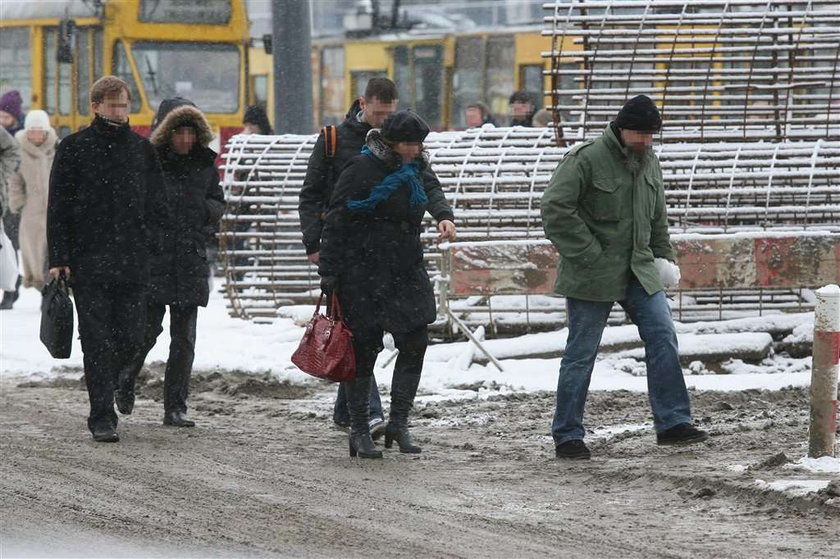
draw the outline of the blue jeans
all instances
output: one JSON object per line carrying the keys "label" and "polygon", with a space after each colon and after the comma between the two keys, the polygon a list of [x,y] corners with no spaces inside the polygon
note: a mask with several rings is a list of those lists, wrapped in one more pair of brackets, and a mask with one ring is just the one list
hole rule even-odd
{"label": "blue jeans", "polygon": [[[339,388],[334,407],[333,421],[337,424],[346,427],[350,425],[350,417],[346,397],[346,393],[343,383],[339,383]],[[371,391],[369,401],[369,418],[372,419],[376,418],[380,419],[384,419],[381,400],[375,378],[371,375]]]}
{"label": "blue jeans", "polygon": [[[649,399],[654,418],[654,428],[658,434],[679,424],[691,421],[690,402],[679,360],[677,338],[669,307],[663,290],[649,296],[634,276],[628,285],[624,300],[618,302],[636,326],[644,343]],[[613,302],[596,302],[567,298],[567,310],[569,334],[566,349],[561,363],[556,398],[556,409],[551,429],[555,444],[584,439],[583,414],[592,372],[602,336]]]}

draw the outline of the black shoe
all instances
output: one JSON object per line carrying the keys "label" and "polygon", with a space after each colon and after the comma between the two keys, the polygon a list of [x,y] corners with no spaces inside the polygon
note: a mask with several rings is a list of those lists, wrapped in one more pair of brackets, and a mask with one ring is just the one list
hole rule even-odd
{"label": "black shoe", "polygon": [[114,393],[115,402],[119,412],[124,415],[129,415],[132,413],[135,402],[135,395],[133,391],[128,391],[116,390]]}
{"label": "black shoe", "polygon": [[706,440],[710,437],[707,432],[698,429],[689,423],[682,423],[657,434],[657,445],[686,445],[701,442]]}
{"label": "black shoe", "polygon": [[187,418],[185,412],[177,411],[165,413],[163,421],[163,424],[167,426],[184,427],[195,427],[195,422]]}
{"label": "black shoe", "polygon": [[574,460],[587,460],[591,458],[591,453],[582,440],[570,440],[555,446],[555,454],[556,458]]}
{"label": "black shoe", "polygon": [[15,302],[14,292],[10,291],[4,291],[2,301],[0,301],[0,310],[9,310],[13,308],[14,300]]}
{"label": "black shoe", "polygon": [[97,426],[92,429],[92,433],[93,439],[97,442],[118,442],[120,439],[115,427],[110,425],[105,425],[101,426]]}

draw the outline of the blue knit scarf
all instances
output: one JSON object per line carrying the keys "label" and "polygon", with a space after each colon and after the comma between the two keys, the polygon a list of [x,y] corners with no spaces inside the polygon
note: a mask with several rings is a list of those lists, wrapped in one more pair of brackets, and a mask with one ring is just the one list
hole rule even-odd
{"label": "blue knit scarf", "polygon": [[[402,164],[400,168],[386,176],[380,184],[373,188],[370,195],[365,200],[353,200],[347,201],[346,206],[352,210],[373,210],[382,202],[389,199],[396,190],[406,184],[411,187],[410,208],[425,204],[428,200],[419,177],[420,171],[417,163],[411,162]],[[376,157],[365,144],[361,152],[371,157]]]}

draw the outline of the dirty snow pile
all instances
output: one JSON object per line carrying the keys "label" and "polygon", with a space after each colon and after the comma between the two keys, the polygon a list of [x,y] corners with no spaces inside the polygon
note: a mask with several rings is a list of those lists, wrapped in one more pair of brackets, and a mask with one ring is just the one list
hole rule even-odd
{"label": "dirty snow pile", "polygon": [[[726,321],[677,324],[682,354],[698,357],[684,369],[688,386],[704,390],[779,389],[788,386],[807,386],[810,381],[810,358],[794,358],[772,352],[772,337],[765,332],[780,328],[792,330],[797,339],[806,340],[813,327],[813,312]],[[488,341],[487,348],[501,361],[504,371],[500,372],[471,344],[463,342],[433,345],[428,351],[420,392],[426,396],[449,397],[474,397],[497,392],[555,390],[561,353],[566,343],[567,331],[563,330]],[[310,378],[291,364],[290,358],[303,332],[301,325],[311,315],[312,307],[290,309],[289,317],[276,319],[271,324],[258,324],[229,317],[221,294],[215,291],[207,308],[199,311],[195,369],[200,370],[222,369],[266,373],[295,382],[311,382]],[[82,354],[78,339],[74,340],[72,356],[66,360],[53,360],[38,340],[40,295],[35,290],[25,289],[13,310],[0,312],[0,373],[4,376],[43,378],[62,374],[69,366],[73,375],[82,367]],[[607,327],[602,344],[604,349],[595,367],[591,386],[593,390],[645,391],[644,356],[634,325]],[[723,359],[722,370],[710,371],[705,369],[703,356],[714,355],[719,357],[746,351],[754,348],[758,357],[750,364],[738,359]],[[382,351],[376,373],[378,383],[389,386],[393,363],[390,350]],[[163,332],[147,361],[166,361],[169,342],[167,318]]]}

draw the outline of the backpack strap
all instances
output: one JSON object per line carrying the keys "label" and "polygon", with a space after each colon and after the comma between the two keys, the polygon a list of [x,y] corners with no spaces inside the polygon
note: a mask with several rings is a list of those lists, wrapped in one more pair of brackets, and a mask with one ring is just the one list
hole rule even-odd
{"label": "backpack strap", "polygon": [[328,158],[332,158],[336,155],[337,147],[337,127],[333,125],[322,127],[321,132],[324,138],[325,153]]}

